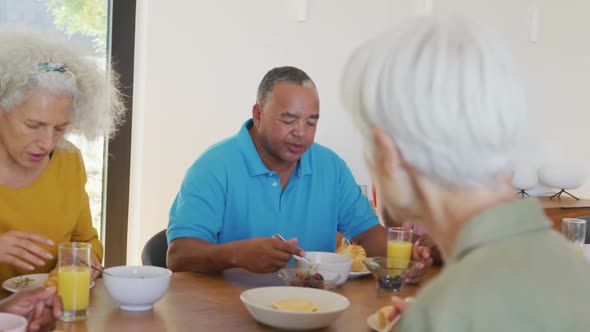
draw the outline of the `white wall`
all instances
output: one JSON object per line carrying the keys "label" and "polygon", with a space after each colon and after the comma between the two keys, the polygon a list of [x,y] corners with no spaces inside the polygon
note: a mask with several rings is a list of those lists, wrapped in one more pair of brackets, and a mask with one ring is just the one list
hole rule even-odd
{"label": "white wall", "polygon": [[[359,140],[349,120],[341,109],[338,86],[343,64],[351,50],[367,38],[414,15],[422,0],[309,0],[308,21],[297,23],[295,5],[298,0],[223,0],[198,1],[182,0],[143,0],[138,3],[132,161],[128,264],[139,263],[141,248],[151,235],[166,227],[169,209],[187,168],[207,146],[237,132],[240,126],[250,115],[258,83],[267,70],[275,66],[293,65],[304,69],[317,83],[321,100],[321,117],[316,140],[332,148],[347,161],[360,184],[370,183],[363,162]],[[500,0],[433,0],[434,12],[460,11],[496,29],[506,39],[521,65],[529,86],[532,125],[539,136],[535,163],[562,158],[575,159],[590,169],[590,156],[586,155],[585,128],[590,118],[587,88],[590,75],[590,22],[585,17],[590,11],[590,2],[585,0],[569,1],[537,0],[542,19],[538,44],[529,43],[527,19],[528,5],[526,1]],[[590,196],[590,180],[587,185],[575,192],[583,196]]]}

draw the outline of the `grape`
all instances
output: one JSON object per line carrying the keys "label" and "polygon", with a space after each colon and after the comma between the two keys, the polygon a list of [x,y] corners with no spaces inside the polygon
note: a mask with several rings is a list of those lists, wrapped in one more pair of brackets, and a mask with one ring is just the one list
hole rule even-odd
{"label": "grape", "polygon": [[298,286],[302,287],[315,288],[324,289],[325,287],[324,283],[322,282],[324,279],[320,273],[316,272],[312,274],[308,272],[297,271],[294,278],[298,280],[289,282],[289,286]]}

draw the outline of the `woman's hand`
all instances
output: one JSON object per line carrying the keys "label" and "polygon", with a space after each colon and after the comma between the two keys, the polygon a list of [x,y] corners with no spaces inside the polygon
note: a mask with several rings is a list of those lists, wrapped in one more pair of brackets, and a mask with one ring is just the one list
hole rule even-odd
{"label": "woman's hand", "polygon": [[413,264],[412,268],[408,269],[403,272],[404,282],[407,284],[415,284],[419,283],[421,279],[427,271],[430,266],[432,265],[433,261],[430,255],[430,249],[422,246],[414,245],[412,248],[412,258]]}
{"label": "woman's hand", "polygon": [[63,304],[60,297],[57,295],[55,286],[48,288],[38,288],[31,290],[21,291],[11,296],[0,302],[0,311],[15,314],[26,318],[29,322],[27,331],[50,331],[54,329],[56,321],[61,315],[63,308]]}
{"label": "woman's hand", "polygon": [[426,247],[430,249],[430,256],[433,260],[433,264],[437,265],[441,265],[442,263],[442,259],[440,251],[431,236],[430,236],[426,234],[422,234],[415,243],[416,246],[422,246]]}
{"label": "woman's hand", "polygon": [[35,233],[11,230],[0,235],[0,263],[9,264],[23,269],[30,270],[35,269],[34,265],[39,266],[45,266],[45,260],[52,259],[53,257],[49,252],[39,247],[36,243],[51,246],[55,245],[51,240]]}
{"label": "woman's hand", "polygon": [[387,318],[389,322],[393,321],[396,317],[402,314],[414,301],[414,299],[410,297],[406,298],[405,300],[399,297],[393,295],[392,299],[392,303],[393,309],[392,311]]}

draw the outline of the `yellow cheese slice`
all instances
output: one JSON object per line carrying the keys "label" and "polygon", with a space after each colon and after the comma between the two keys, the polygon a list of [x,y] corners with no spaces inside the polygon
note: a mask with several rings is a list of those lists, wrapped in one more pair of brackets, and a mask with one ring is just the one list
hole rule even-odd
{"label": "yellow cheese slice", "polygon": [[285,299],[281,300],[272,302],[272,307],[278,310],[284,311],[295,312],[314,312],[318,310],[317,306],[314,302],[304,299]]}

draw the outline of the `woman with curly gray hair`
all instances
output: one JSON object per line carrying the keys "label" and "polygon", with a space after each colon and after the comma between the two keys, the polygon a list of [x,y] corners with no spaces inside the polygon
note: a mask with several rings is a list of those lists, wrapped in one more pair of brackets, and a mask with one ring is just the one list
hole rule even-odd
{"label": "woman with curly gray hair", "polygon": [[0,282],[15,276],[29,273],[50,272],[56,265],[58,242],[86,242],[92,245],[93,265],[100,266],[104,250],[92,225],[88,195],[85,190],[86,172],[80,151],[63,137],[67,133],[74,133],[90,140],[113,133],[125,113],[115,74],[102,71],[89,55],[68,45],[65,41],[23,30],[2,30],[0,34],[0,124],[0,212]]}
{"label": "woman with curly gray hair", "polygon": [[397,31],[374,40],[357,50],[349,62],[344,78],[346,104],[366,142],[368,167],[376,182],[383,209],[394,219],[422,225],[438,245],[446,263],[439,275],[422,289],[413,304],[394,297],[390,321],[401,313],[398,331],[587,331],[590,325],[590,316],[584,310],[590,297],[590,266],[559,233],[554,232],[538,201],[534,198],[518,199],[511,185],[512,165],[523,149],[519,146],[527,127],[525,89],[507,48],[489,32],[473,22],[459,17],[424,17]]}

